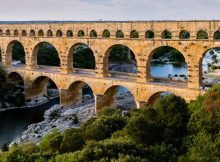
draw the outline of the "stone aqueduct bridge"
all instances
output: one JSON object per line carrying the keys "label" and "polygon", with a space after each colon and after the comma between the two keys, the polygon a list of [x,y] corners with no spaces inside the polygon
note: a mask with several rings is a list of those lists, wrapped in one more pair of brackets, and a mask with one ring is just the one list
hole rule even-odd
{"label": "stone aqueduct bridge", "polygon": [[[159,92],[168,91],[182,97],[187,101],[193,100],[199,95],[203,93],[201,89],[201,80],[202,74],[201,61],[204,55],[209,49],[220,46],[220,42],[214,39],[213,34],[220,29],[220,21],[155,21],[151,22],[94,22],[48,23],[0,24],[0,47],[2,51],[2,64],[5,68],[8,74],[13,73],[17,73],[23,78],[25,85],[26,98],[32,98],[45,93],[46,84],[49,78],[54,81],[58,88],[60,93],[60,100],[62,105],[69,105],[80,99],[80,90],[83,83],[87,83],[91,88],[95,96],[97,109],[106,105],[113,105],[115,100],[115,93],[119,85],[126,87],[134,96],[138,108],[143,104],[148,102],[151,96]],[[160,83],[152,81],[150,73],[150,62],[154,50],[162,46],[169,46],[175,48],[181,52],[185,58],[188,66],[188,82],[179,84],[175,83],[160,82]],[[111,75],[108,71],[108,57],[111,47],[117,44],[121,44],[130,48],[133,52],[137,61],[138,75]],[[81,70],[72,68],[73,61],[72,56],[73,47],[78,44],[86,44],[91,48],[94,54],[96,62],[96,66],[95,70]],[[38,44],[42,42],[47,42],[54,46],[58,52],[61,63],[60,68],[40,68],[37,64],[37,52]],[[11,66],[12,58],[12,45],[17,41],[23,45],[26,55],[26,64],[22,67],[17,67]],[[203,40],[196,38],[199,31],[204,31],[208,33],[208,38]],[[163,39],[162,33],[166,30],[170,31],[172,35],[172,39]],[[189,39],[182,39],[179,34],[183,31],[188,31],[190,35]],[[146,31],[150,30],[154,32],[154,38],[150,39],[145,37]],[[120,30],[124,32],[124,38],[116,38],[116,32]],[[130,33],[135,30],[139,33],[139,38],[131,38]],[[108,30],[110,34],[110,37],[104,37],[102,32]],[[90,32],[95,31],[98,37],[91,37]]]}

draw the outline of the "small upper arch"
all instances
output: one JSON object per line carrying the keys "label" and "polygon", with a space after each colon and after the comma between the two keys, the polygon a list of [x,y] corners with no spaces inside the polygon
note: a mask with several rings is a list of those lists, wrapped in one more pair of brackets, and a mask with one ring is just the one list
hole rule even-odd
{"label": "small upper arch", "polygon": [[6,36],[10,36],[11,34],[10,30],[8,30],[10,29],[6,30]]}
{"label": "small upper arch", "polygon": [[214,34],[214,38],[215,40],[219,40],[220,38],[220,30],[217,30]]}
{"label": "small upper arch", "polygon": [[47,36],[50,37],[54,36],[53,35],[53,32],[50,30],[47,31]]}
{"label": "small upper arch", "polygon": [[56,33],[56,37],[62,37],[63,35],[61,30],[58,30]]}
{"label": "small upper arch", "polygon": [[82,30],[81,29],[78,33],[78,37],[84,37],[85,36],[85,32]]}
{"label": "small upper arch", "polygon": [[111,35],[109,30],[104,30],[102,34],[102,37],[107,38],[109,38]]}
{"label": "small upper arch", "polygon": [[155,36],[154,32],[151,30],[149,30],[145,32],[145,38],[148,39],[153,39]]}
{"label": "small upper arch", "polygon": [[43,37],[44,35],[44,31],[43,30],[39,30],[38,32],[38,36]]}
{"label": "small upper arch", "polygon": [[204,30],[200,30],[197,34],[197,39],[208,39],[208,33]]}
{"label": "small upper arch", "polygon": [[162,39],[172,39],[172,33],[170,31],[166,30],[165,29],[162,33]]}
{"label": "small upper arch", "polygon": [[26,30],[22,30],[22,34],[21,35],[25,37],[27,36],[27,31]]}
{"label": "small upper arch", "polygon": [[0,36],[3,36],[3,32],[1,28],[0,31]]}
{"label": "small upper arch", "polygon": [[35,31],[33,30],[30,31],[30,36],[33,37],[35,36]]}
{"label": "small upper arch", "polygon": [[182,39],[190,39],[190,35],[189,31],[185,30],[182,30],[179,35],[179,38]]}
{"label": "small upper arch", "polygon": [[139,38],[139,34],[136,30],[132,30],[130,34],[130,38]]}
{"label": "small upper arch", "polygon": [[69,29],[66,33],[66,36],[69,37],[73,37],[73,32],[70,30]]}
{"label": "small upper arch", "polygon": [[94,30],[93,29],[90,33],[90,37],[93,38],[97,37],[97,32]]}
{"label": "small upper arch", "polygon": [[15,30],[14,31],[14,36],[18,36],[19,34],[17,29]]}
{"label": "small upper arch", "polygon": [[124,34],[122,30],[118,30],[116,33],[116,38],[124,38]]}

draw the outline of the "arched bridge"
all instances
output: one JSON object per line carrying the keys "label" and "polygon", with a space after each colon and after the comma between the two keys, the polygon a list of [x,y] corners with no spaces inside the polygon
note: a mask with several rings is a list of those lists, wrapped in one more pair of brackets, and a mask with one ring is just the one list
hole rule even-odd
{"label": "arched bridge", "polygon": [[[67,105],[75,101],[81,85],[86,82],[92,89],[95,95],[97,108],[111,103],[111,96],[106,97],[105,94],[111,87],[118,86],[124,86],[133,94],[138,107],[147,102],[151,96],[159,92],[167,91],[182,97],[187,101],[193,100],[199,95],[203,93],[201,89],[202,71],[202,59],[204,55],[209,49],[220,46],[219,35],[220,25],[220,21],[143,21],[137,22],[74,22],[52,23],[36,23],[14,24],[0,24],[0,46],[2,53],[2,65],[6,70],[8,74],[15,72],[23,78],[25,85],[26,96],[29,98],[42,94],[45,88],[45,83],[48,78],[54,81],[58,88],[60,93],[61,104]],[[186,83],[176,83],[163,81],[161,82],[153,82],[150,72],[150,62],[154,50],[163,46],[170,46],[180,51],[185,58],[188,68],[188,79]],[[124,45],[130,48],[133,52],[137,61],[137,74],[127,75],[120,73],[113,75],[108,71],[108,63],[109,49],[116,44]],[[94,54],[96,66],[94,70],[81,70],[72,68],[73,60],[71,53],[73,47],[78,44],[86,44],[91,48]],[[60,67],[56,68],[48,67],[43,68],[37,65],[37,52],[38,44],[44,42],[48,42],[56,48],[60,59]],[[15,41],[20,43],[24,46],[26,65],[17,67],[11,65],[12,59],[12,46]],[[203,35],[202,39],[199,35]]]}

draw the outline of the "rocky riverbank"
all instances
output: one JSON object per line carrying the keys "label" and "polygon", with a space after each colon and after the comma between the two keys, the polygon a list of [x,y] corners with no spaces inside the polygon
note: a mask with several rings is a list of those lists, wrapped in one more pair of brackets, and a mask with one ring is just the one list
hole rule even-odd
{"label": "rocky riverbank", "polygon": [[[39,123],[33,124],[29,126],[27,130],[22,133],[21,137],[18,138],[11,143],[11,145],[14,143],[20,144],[21,143],[29,141],[34,141],[35,143],[39,143],[39,142],[46,134],[50,133],[54,130],[56,129],[59,131],[63,131],[70,128],[76,128],[80,127],[81,124],[86,122],[89,119],[96,115],[95,114],[94,99],[90,97],[90,98],[86,95],[84,98],[82,103],[71,107],[64,108],[60,105],[56,105],[52,107],[44,113],[44,116],[45,120]],[[130,92],[126,92],[122,93],[117,94],[117,106],[122,109],[133,108],[135,107],[135,103],[133,97]]]}

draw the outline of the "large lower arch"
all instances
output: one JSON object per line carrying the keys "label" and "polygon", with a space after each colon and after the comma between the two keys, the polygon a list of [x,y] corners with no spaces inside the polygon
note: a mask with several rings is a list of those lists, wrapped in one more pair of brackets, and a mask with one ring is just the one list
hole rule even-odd
{"label": "large lower arch", "polygon": [[149,54],[147,62],[147,75],[148,79],[152,81],[162,80],[169,81],[174,81],[187,82],[188,78],[188,69],[186,61],[184,55],[178,50],[177,49],[170,46],[160,46],[155,49]]}
{"label": "large lower arch", "polygon": [[14,40],[12,41],[7,45],[6,54],[6,65],[11,66],[9,65],[14,65],[25,64],[25,50],[21,42],[17,41],[18,40]]}
{"label": "large lower arch", "polygon": [[87,44],[81,43],[76,43],[78,44],[74,44],[70,49],[68,53],[68,69],[70,69],[70,71],[75,71],[72,69],[76,68],[81,69],[95,69],[96,65],[95,57],[93,51]]}
{"label": "large lower arch", "polygon": [[164,91],[160,91],[158,92],[157,92],[150,96],[150,98],[149,98],[147,103],[149,104],[147,105],[152,105],[158,101],[159,100],[166,96],[171,95],[174,93]]}
{"label": "large lower arch", "polygon": [[220,83],[220,77],[219,79],[220,71],[220,47],[213,47],[204,52],[204,53],[200,59],[199,64],[199,80],[200,88],[205,89],[207,89],[211,87],[215,84]]}
{"label": "large lower arch", "polygon": [[39,65],[45,66],[49,66],[60,67],[60,58],[57,50],[51,43],[45,42],[41,42],[36,45],[35,46],[32,53],[31,60],[31,66],[34,68],[39,68]]}
{"label": "large lower arch", "polygon": [[62,98],[61,101],[62,105],[67,106],[73,106],[83,104],[83,105],[88,104],[94,101],[94,97],[92,88],[86,83],[82,81],[75,81],[68,87],[67,92]]}
{"label": "large lower arch", "polygon": [[36,78],[26,90],[26,97],[29,99],[34,99],[40,97],[49,97],[47,98],[54,97],[55,97],[60,94],[59,93],[58,87],[54,81],[50,78],[46,76],[40,76]]}
{"label": "large lower arch", "polygon": [[105,54],[103,66],[104,72],[106,76],[111,76],[117,74],[118,71],[120,74],[121,75],[126,75],[126,73],[133,74],[137,74],[137,60],[136,60],[134,52],[127,46],[120,44],[115,44],[108,48]]}
{"label": "large lower arch", "polygon": [[116,86],[109,87],[104,94],[104,95],[96,99],[96,111],[98,111],[102,108],[105,107],[114,108],[118,108],[124,110],[128,110],[133,108],[137,108],[136,101],[134,96],[126,87],[118,85],[114,85]]}

